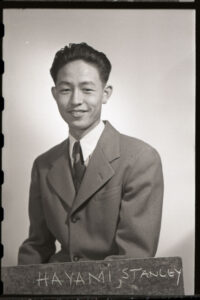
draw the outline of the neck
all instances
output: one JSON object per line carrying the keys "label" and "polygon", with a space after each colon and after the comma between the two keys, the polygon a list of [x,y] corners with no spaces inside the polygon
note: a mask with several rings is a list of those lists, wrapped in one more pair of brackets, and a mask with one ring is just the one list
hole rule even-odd
{"label": "neck", "polygon": [[76,140],[80,140],[82,138],[87,134],[100,123],[100,120],[98,120],[98,121],[88,128],[82,130],[80,129],[73,128],[69,128],[69,132]]}

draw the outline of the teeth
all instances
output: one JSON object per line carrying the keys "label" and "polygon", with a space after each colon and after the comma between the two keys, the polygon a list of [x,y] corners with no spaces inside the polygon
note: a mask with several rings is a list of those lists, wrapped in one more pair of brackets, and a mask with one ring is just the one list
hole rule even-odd
{"label": "teeth", "polygon": [[70,113],[74,116],[79,116],[83,114],[85,112],[83,111],[73,111]]}

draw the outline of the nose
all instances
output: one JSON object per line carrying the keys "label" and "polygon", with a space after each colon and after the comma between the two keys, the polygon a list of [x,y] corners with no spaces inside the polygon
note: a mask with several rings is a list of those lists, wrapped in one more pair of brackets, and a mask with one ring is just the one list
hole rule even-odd
{"label": "nose", "polygon": [[81,93],[78,89],[74,89],[71,95],[71,103],[74,105],[78,105],[82,104],[83,100]]}

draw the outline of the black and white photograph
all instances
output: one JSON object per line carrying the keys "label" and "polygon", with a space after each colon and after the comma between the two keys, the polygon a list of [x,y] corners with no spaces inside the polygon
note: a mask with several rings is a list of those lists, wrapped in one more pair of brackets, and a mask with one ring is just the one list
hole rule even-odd
{"label": "black and white photograph", "polygon": [[[196,1],[194,0],[38,0],[36,1],[43,2],[111,2],[128,2],[126,3],[130,2],[134,3],[134,2],[138,3],[143,2],[149,3],[147,2],[161,2],[159,3],[165,2],[163,3],[170,2],[168,3],[177,2],[182,2],[187,3]],[[35,0],[20,0],[22,3],[25,2],[35,2]],[[14,1],[19,2],[19,0],[4,0],[2,1],[7,2]]]}
{"label": "black and white photograph", "polygon": [[5,72],[3,78],[3,94],[5,101],[3,120],[4,147],[2,158],[4,181],[2,192],[2,204],[4,211],[4,219],[2,227],[2,241],[4,248],[3,262],[5,294],[97,294],[128,294],[137,295],[194,294],[195,222],[195,10],[189,9],[3,9],[3,21],[6,31],[3,41],[3,57],[5,64]]}
{"label": "black and white photograph", "polygon": [[[161,2],[159,3],[165,2],[163,3],[170,2],[194,2],[194,0],[39,0],[37,1],[44,2],[77,2],[128,2],[134,2],[138,3],[143,2]],[[36,0],[20,0],[23,2],[33,2]],[[18,2],[18,0],[2,0],[5,2],[15,1]]]}

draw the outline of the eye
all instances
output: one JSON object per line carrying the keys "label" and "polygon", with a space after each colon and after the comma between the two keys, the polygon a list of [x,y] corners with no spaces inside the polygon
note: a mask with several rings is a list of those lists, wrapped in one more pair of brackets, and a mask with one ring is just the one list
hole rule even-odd
{"label": "eye", "polygon": [[63,88],[65,89],[61,89],[60,92],[62,94],[66,94],[70,92],[72,90],[68,88]]}
{"label": "eye", "polygon": [[88,93],[95,91],[94,90],[90,88],[83,88],[83,92]]}

